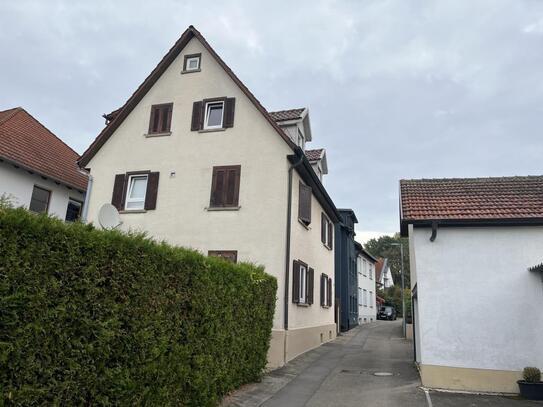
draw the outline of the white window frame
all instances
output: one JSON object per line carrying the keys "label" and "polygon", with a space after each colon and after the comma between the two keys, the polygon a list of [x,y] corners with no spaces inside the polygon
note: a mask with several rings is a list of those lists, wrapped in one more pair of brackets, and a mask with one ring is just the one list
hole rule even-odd
{"label": "white window frame", "polygon": [[370,280],[373,280],[373,265],[370,261],[369,266],[369,276]]}
{"label": "white window frame", "polygon": [[[136,211],[145,209],[145,203],[148,181],[148,174],[133,174],[129,176],[127,185],[128,185],[125,202],[124,210],[129,211]],[[145,178],[146,184],[145,192],[142,198],[130,198],[133,186],[133,182],[132,181],[137,178]],[[141,203],[141,207],[133,207],[129,208],[128,205],[130,203]]]}
{"label": "white window frame", "polygon": [[[196,71],[200,69],[200,56],[195,56],[193,57],[187,58],[186,62],[185,71]],[[193,61],[195,60],[197,61],[197,65],[195,68],[191,68],[190,65],[191,61]]]}
{"label": "white window frame", "polygon": [[363,289],[363,306],[366,307],[367,307],[367,290],[365,289]]}
{"label": "white window frame", "polygon": [[371,291],[369,291],[370,303],[370,308],[373,308],[373,292]]}
{"label": "white window frame", "polygon": [[[223,128],[224,120],[225,106],[225,102],[223,101],[208,101],[210,102],[206,102],[205,109],[204,125],[204,129],[218,129]],[[209,113],[211,105],[220,105],[222,106],[222,110],[221,121],[220,125],[209,126],[208,123]]]}
{"label": "white window frame", "polygon": [[299,303],[304,304],[308,303],[307,302],[307,295],[306,297],[307,289],[307,275],[308,273],[306,265],[300,264],[299,271],[300,275],[299,276]]}

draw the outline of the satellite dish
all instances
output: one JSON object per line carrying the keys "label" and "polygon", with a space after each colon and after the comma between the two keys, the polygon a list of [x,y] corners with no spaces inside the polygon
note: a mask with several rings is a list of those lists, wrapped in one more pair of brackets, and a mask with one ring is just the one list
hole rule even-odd
{"label": "satellite dish", "polygon": [[105,229],[112,229],[118,227],[122,223],[120,219],[119,213],[115,207],[111,204],[107,203],[103,204],[99,211],[98,216],[98,220],[101,226]]}

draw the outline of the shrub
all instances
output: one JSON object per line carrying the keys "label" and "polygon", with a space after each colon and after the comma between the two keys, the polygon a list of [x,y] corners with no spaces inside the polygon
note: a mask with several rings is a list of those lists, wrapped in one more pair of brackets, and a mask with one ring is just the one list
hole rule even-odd
{"label": "shrub", "polygon": [[525,367],[523,371],[523,377],[526,382],[535,383],[539,383],[541,380],[541,370],[535,367]]}
{"label": "shrub", "polygon": [[244,383],[258,379],[266,363],[275,304],[276,281],[259,267],[247,264],[232,264],[217,258],[208,258],[196,252],[155,242],[141,235],[129,235],[114,231],[104,231],[79,223],[69,224],[41,215],[33,215],[22,209],[8,209],[0,207],[0,405],[144,405],[211,406],[217,404],[222,395]]}

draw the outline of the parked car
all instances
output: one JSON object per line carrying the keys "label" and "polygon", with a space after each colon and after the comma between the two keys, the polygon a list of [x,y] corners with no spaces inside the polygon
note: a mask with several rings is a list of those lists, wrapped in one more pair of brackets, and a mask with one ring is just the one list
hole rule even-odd
{"label": "parked car", "polygon": [[397,318],[396,311],[394,307],[392,306],[385,306],[381,307],[377,315],[377,319],[382,320],[396,320]]}

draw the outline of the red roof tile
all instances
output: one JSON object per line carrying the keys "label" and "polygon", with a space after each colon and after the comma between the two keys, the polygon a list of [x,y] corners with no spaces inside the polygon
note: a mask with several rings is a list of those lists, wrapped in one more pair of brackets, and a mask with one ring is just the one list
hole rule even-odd
{"label": "red roof tile", "polygon": [[315,161],[320,159],[323,151],[325,149],[321,148],[319,149],[306,150],[305,153],[306,156],[309,161]]}
{"label": "red roof tile", "polygon": [[86,190],[87,184],[87,177],[79,172],[77,162],[79,155],[51,132],[21,107],[0,112],[0,158],[47,177],[82,191]]}
{"label": "red roof tile", "polygon": [[273,112],[269,112],[270,116],[277,122],[282,121],[292,120],[296,120],[301,118],[301,115],[305,109],[306,108],[296,108],[298,109],[293,109]]}
{"label": "red roof tile", "polygon": [[514,177],[475,178],[404,180],[400,181],[401,207],[401,218],[402,222],[426,220],[486,220],[543,218],[543,176],[516,176]]}
{"label": "red roof tile", "polygon": [[378,258],[377,262],[375,264],[375,278],[376,282],[379,282],[381,278],[381,275],[384,264],[384,258]]}

